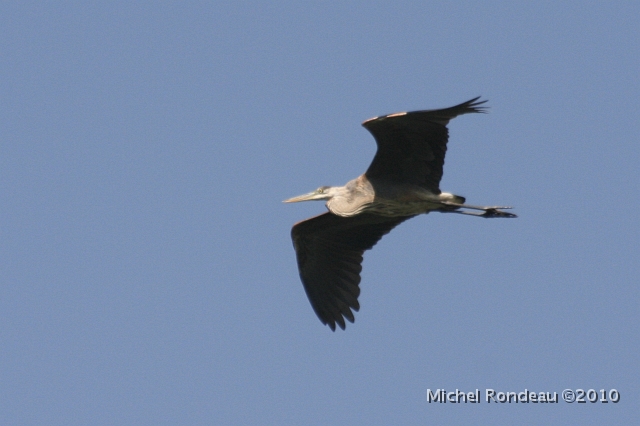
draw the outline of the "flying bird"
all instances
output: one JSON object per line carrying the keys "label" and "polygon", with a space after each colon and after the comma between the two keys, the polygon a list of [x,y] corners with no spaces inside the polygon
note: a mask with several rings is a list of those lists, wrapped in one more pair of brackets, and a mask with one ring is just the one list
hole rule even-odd
{"label": "flying bird", "polygon": [[489,207],[466,205],[464,197],[441,191],[439,187],[448,140],[447,125],[451,119],[466,113],[485,113],[486,109],[478,97],[446,109],[395,113],[366,120],[362,124],[375,138],[377,150],[372,162],[364,174],[340,187],[322,186],[310,193],[285,200],[288,203],[325,199],[328,212],[297,223],[293,227],[291,233],[301,280],[311,305],[321,322],[335,331],[336,325],[345,330],[345,319],[354,323],[354,311],[358,311],[363,253],[371,248],[397,225],[417,215],[431,212],[454,213],[490,218],[500,217],[513,218],[517,215],[500,210],[511,207]]}

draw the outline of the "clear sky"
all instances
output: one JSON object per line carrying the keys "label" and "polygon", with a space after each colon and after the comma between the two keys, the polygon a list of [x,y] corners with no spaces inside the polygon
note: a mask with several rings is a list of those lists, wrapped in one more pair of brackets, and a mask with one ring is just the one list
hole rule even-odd
{"label": "clear sky", "polygon": [[[640,2],[302,2],[113,2],[4,2],[0,12],[0,425],[151,425],[630,424],[640,418],[639,225]],[[465,115],[452,121],[442,190],[465,196],[470,204],[514,205],[518,220],[491,220],[433,213],[402,224],[365,255],[357,321],[334,333],[316,319],[299,279],[289,231],[295,222],[326,211],[322,202],[287,205],[280,201],[325,185],[341,185],[365,171],[375,152],[375,141],[359,123],[374,116],[408,110],[448,107],[480,95],[489,100],[490,114]],[[484,390],[558,392],[558,404],[485,403]],[[620,403],[567,404],[559,395],[565,389],[619,390]],[[427,389],[481,391],[480,404],[427,403]]]}

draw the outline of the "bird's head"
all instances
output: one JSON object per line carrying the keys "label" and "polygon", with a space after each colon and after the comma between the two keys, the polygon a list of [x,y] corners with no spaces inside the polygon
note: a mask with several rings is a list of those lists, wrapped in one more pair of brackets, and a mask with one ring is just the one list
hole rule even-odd
{"label": "bird's head", "polygon": [[336,187],[322,186],[317,189],[309,193],[291,198],[283,201],[283,202],[288,203],[300,202],[305,201],[324,200],[328,200],[335,196],[339,191],[342,187]]}

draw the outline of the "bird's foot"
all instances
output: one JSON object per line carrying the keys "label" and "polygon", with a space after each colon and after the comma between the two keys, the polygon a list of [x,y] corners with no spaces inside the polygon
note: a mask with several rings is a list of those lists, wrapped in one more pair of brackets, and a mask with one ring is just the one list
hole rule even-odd
{"label": "bird's foot", "polygon": [[[516,218],[518,215],[507,212],[501,210],[503,209],[510,209],[513,207],[501,206],[493,206],[489,207],[468,205],[464,204],[458,204],[446,202],[442,204],[452,207],[456,207],[456,210],[443,210],[443,212],[448,212],[469,215],[477,216],[487,218],[494,218],[498,217],[511,218]],[[466,210],[457,210],[460,209],[468,209],[482,211],[480,212],[473,212]]]}
{"label": "bird's foot", "polygon": [[518,215],[512,213],[506,212],[499,210],[500,208],[503,209],[508,209],[512,207],[499,207],[501,208],[493,207],[489,207],[484,210],[484,213],[478,215],[485,218],[505,217],[506,218],[516,218],[517,216]]}

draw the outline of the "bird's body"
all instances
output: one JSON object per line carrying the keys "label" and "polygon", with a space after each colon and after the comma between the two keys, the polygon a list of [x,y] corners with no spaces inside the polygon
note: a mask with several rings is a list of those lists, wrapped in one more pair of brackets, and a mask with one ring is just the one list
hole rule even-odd
{"label": "bird's body", "polygon": [[344,191],[337,191],[326,203],[327,207],[331,213],[343,217],[351,217],[363,213],[369,213],[387,217],[411,216],[443,208],[442,202],[464,203],[464,198],[446,193],[435,194],[428,190],[418,186],[406,186],[390,184],[379,185],[375,179],[368,179],[365,174],[345,184]]}
{"label": "bird's body", "polygon": [[[398,113],[366,120],[363,124],[374,136],[378,145],[377,153],[367,171],[342,187],[321,187],[311,193],[289,199],[284,202],[327,200],[328,212],[298,223],[292,228],[292,238],[297,257],[300,276],[311,304],[321,321],[335,330],[336,323],[344,329],[344,319],[354,322],[353,310],[359,310],[358,300],[362,253],[376,245],[380,238],[400,223],[417,215],[433,211],[464,214],[485,217],[514,217],[516,215],[499,210],[507,207],[483,207],[466,205],[464,197],[441,192],[439,188],[448,138],[447,122],[458,115],[474,112],[484,112],[476,98],[462,104],[446,109]],[[471,212],[463,209],[479,210],[484,213]]]}

